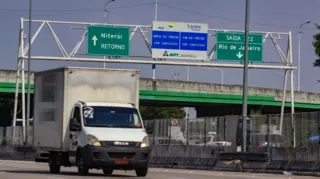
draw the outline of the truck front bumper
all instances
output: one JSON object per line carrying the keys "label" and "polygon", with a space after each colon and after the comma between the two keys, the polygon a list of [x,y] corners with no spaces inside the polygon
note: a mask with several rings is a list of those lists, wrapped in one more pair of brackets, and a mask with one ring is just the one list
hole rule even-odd
{"label": "truck front bumper", "polygon": [[88,145],[82,148],[82,155],[84,164],[90,168],[97,168],[120,169],[129,170],[136,169],[140,169],[147,168],[148,166],[150,155],[149,157],[150,152],[150,148],[135,148],[113,147],[97,147]]}

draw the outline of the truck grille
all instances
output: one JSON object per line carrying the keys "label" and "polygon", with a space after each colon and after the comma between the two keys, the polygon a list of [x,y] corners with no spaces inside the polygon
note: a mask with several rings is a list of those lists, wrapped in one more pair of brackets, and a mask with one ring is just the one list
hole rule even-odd
{"label": "truck grille", "polygon": [[100,141],[102,147],[119,147],[140,148],[141,143],[139,142],[134,142],[118,141]]}
{"label": "truck grille", "polygon": [[122,153],[110,152],[108,153],[110,157],[110,158],[117,159],[130,159],[134,157],[135,155],[135,153]]}

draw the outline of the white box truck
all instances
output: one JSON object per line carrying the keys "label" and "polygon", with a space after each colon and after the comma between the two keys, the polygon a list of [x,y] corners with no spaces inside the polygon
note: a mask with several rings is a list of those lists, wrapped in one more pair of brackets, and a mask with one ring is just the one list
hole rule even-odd
{"label": "white box truck", "polygon": [[138,177],[142,177],[147,176],[150,150],[148,136],[144,127],[142,119],[138,109],[139,103],[139,86],[140,70],[65,67],[56,69],[35,73],[34,126],[34,138],[33,144],[37,151],[48,154],[50,173],[59,173],[61,166],[68,167],[77,166],[79,175],[87,175],[90,169],[102,169],[104,173],[108,175],[112,174],[113,170],[135,170]]}

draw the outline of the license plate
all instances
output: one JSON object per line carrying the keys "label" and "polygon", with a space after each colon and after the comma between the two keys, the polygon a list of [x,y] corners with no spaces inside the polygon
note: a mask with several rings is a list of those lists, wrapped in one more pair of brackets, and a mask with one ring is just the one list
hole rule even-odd
{"label": "license plate", "polygon": [[128,165],[128,160],[116,160],[113,162],[117,165]]}

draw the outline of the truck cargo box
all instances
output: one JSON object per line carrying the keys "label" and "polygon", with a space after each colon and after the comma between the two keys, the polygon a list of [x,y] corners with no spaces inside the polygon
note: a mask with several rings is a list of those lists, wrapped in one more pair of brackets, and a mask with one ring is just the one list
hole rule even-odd
{"label": "truck cargo box", "polygon": [[139,86],[140,70],[135,70],[121,69],[91,68],[66,67],[35,73],[34,125],[34,136],[33,143],[34,147],[52,150],[57,150],[64,151],[69,149],[69,137],[66,133],[73,105],[76,101],[97,102],[124,103],[130,103],[139,106]]}

